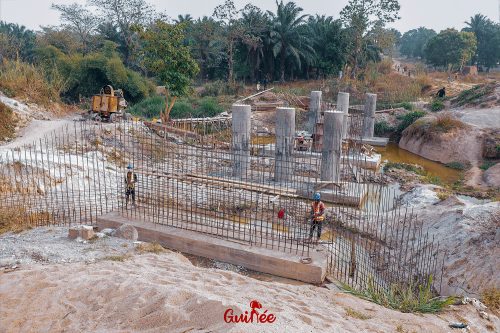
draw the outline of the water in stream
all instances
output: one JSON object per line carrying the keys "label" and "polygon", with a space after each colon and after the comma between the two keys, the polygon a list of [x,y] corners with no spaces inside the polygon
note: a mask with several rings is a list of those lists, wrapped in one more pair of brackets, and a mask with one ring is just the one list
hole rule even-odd
{"label": "water in stream", "polygon": [[441,163],[429,160],[417,155],[403,149],[400,149],[396,143],[389,143],[387,147],[376,147],[376,151],[382,155],[382,161],[389,160],[387,161],[399,163],[417,164],[423,167],[429,176],[438,176],[442,182],[446,184],[451,184],[460,179],[462,171],[450,168]]}

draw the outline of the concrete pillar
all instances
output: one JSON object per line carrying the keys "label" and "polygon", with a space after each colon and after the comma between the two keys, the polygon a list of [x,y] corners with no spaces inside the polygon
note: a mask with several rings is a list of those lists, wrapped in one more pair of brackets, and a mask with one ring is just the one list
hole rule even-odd
{"label": "concrete pillar", "polygon": [[321,113],[322,93],[322,91],[312,91],[310,95],[310,99],[308,115],[306,129],[309,133],[315,134],[315,129],[317,121]]}
{"label": "concrete pillar", "polygon": [[276,136],[275,159],[275,181],[279,182],[288,181],[292,179],[294,165],[292,156],[294,144],[295,130],[295,108],[289,108],[281,107],[276,109]]}
{"label": "concrete pillar", "polygon": [[242,105],[234,104],[232,107],[232,130],[233,176],[240,178],[246,178],[250,165],[250,152],[251,130],[251,105]]}
{"label": "concrete pillar", "polygon": [[349,93],[341,92],[338,93],[337,102],[337,110],[344,113],[345,114],[343,122],[343,138],[347,138],[349,126],[348,120],[349,120],[348,114],[349,110],[349,97],[350,97]]}
{"label": "concrete pillar", "polygon": [[329,181],[338,182],[340,179],[340,167],[342,148],[343,129],[344,125],[345,113],[340,111],[326,111],[324,114],[324,138],[322,150],[321,172],[320,176],[322,181]]}
{"label": "concrete pillar", "polygon": [[364,107],[363,117],[363,121],[362,138],[370,138],[374,137],[375,116],[377,95],[368,93],[366,95],[366,99]]}

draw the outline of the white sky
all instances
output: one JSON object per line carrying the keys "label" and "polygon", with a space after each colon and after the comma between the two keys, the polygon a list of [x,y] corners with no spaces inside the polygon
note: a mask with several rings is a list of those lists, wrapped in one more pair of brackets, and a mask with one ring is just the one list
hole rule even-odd
{"label": "white sky", "polygon": [[[499,22],[499,0],[399,0],[401,7],[401,20],[391,25],[403,32],[421,26],[431,28],[437,31],[450,27],[460,29],[464,26],[463,22],[469,19],[473,14],[480,13],[487,16],[494,21]],[[24,25],[32,29],[36,29],[41,25],[59,25],[58,13],[50,8],[52,3],[65,4],[76,2],[85,4],[86,0],[0,0],[0,19],[7,21]],[[215,6],[223,2],[223,0],[147,0],[158,9],[175,18],[179,14],[189,13],[195,18],[205,15],[211,15]],[[340,10],[347,4],[348,0],[294,0],[298,5],[304,8],[305,13],[312,14],[324,14],[338,18]],[[275,0],[234,0],[239,9],[249,2],[263,9],[275,10]]]}

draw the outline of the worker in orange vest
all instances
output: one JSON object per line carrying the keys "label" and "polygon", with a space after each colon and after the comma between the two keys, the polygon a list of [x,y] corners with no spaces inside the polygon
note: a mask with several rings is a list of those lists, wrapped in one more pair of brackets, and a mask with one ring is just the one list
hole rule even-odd
{"label": "worker in orange vest", "polygon": [[320,193],[316,192],[313,196],[313,201],[311,205],[311,225],[309,237],[309,240],[312,240],[313,236],[314,230],[317,229],[317,240],[319,240],[321,236],[322,227],[322,223],[324,220],[325,206],[323,202],[321,201],[321,197]]}

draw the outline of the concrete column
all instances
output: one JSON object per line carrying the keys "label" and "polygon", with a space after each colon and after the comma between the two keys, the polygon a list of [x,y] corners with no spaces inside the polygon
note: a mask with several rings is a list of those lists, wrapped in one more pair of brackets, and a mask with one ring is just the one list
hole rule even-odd
{"label": "concrete column", "polygon": [[366,99],[364,107],[363,118],[363,123],[362,138],[370,138],[374,137],[375,115],[377,98],[377,94],[366,93]]}
{"label": "concrete column", "polygon": [[338,182],[340,179],[340,167],[342,148],[343,129],[344,125],[345,113],[340,111],[326,111],[324,114],[324,138],[322,150],[321,172],[320,176],[322,181],[329,181]]}
{"label": "concrete column", "polygon": [[234,104],[232,107],[232,130],[233,176],[240,178],[246,178],[250,165],[250,151],[251,129],[251,105],[242,105]]}
{"label": "concrete column", "polygon": [[315,133],[315,129],[317,121],[321,113],[322,93],[322,91],[312,91],[310,97],[308,116],[306,128],[307,131],[313,134]]}
{"label": "concrete column", "polygon": [[287,108],[281,107],[276,109],[276,136],[275,159],[275,181],[279,182],[292,180],[293,170],[293,160],[292,156],[294,144],[295,130],[295,108]]}
{"label": "concrete column", "polygon": [[338,93],[337,102],[337,111],[343,112],[345,114],[343,122],[343,138],[347,138],[349,126],[348,120],[349,120],[348,114],[349,110],[349,97],[350,97],[349,93],[341,92]]}

